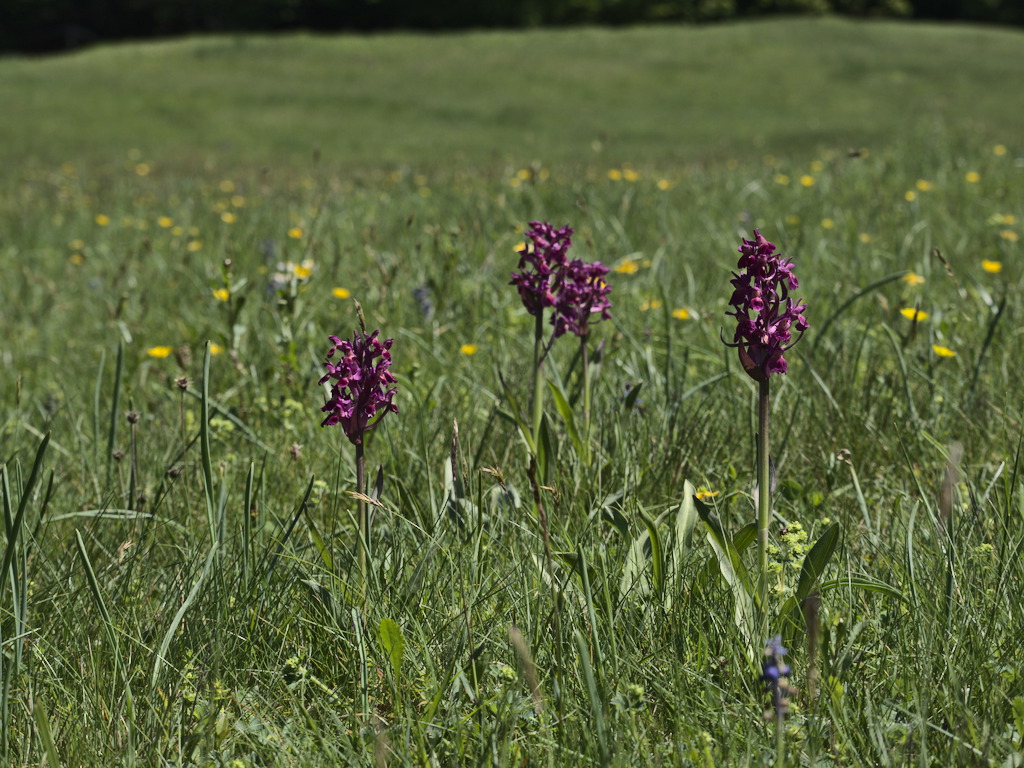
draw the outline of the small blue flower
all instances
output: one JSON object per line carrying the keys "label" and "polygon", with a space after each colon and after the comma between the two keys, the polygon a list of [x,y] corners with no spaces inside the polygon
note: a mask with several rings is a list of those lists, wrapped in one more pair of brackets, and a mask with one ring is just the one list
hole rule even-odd
{"label": "small blue flower", "polygon": [[763,662],[761,679],[771,697],[770,707],[766,712],[766,717],[784,718],[789,702],[789,697],[793,690],[789,683],[788,678],[792,671],[789,665],[783,662],[783,658],[788,652],[781,642],[781,635],[776,635],[766,646],[764,652],[765,658]]}

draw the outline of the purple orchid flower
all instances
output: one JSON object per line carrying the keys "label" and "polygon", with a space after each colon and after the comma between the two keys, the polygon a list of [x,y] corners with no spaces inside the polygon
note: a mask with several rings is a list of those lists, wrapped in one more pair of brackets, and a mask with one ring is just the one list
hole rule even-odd
{"label": "purple orchid flower", "polygon": [[[799,341],[809,324],[803,313],[806,308],[802,298],[796,302],[789,298],[789,291],[799,286],[791,260],[783,258],[775,252],[775,245],[766,240],[756,228],[754,241],[744,239],[739,251],[741,255],[737,266],[743,273],[734,273],[731,283],[735,289],[729,303],[736,309],[726,313],[737,318],[737,328],[732,343],[726,342],[730,346],[738,348],[742,364],[748,375],[759,381],[766,380],[770,375],[787,372],[788,364],[783,354]],[[794,339],[794,331],[800,334]]]}
{"label": "purple orchid flower", "polygon": [[[331,396],[321,410],[328,414],[322,423],[323,427],[340,424],[349,440],[355,445],[361,445],[364,433],[378,424],[387,412],[397,412],[398,408],[392,401],[398,387],[389,387],[397,381],[389,370],[391,363],[390,349],[393,339],[381,341],[377,338],[380,331],[376,330],[372,334],[354,333],[351,340],[330,336],[331,345],[324,365],[328,372],[318,381],[321,385],[331,380]],[[337,352],[341,352],[338,361],[332,364],[331,359]]]}

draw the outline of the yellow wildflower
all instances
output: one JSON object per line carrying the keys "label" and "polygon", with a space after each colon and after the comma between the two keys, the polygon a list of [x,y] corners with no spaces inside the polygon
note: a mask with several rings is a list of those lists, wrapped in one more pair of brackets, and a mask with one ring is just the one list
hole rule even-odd
{"label": "yellow wildflower", "polygon": [[98,226],[105,227],[110,224],[110,217],[104,214],[99,214],[94,218],[95,222]]}
{"label": "yellow wildflower", "polygon": [[173,352],[173,348],[169,346],[154,346],[146,350],[147,354],[152,357],[160,359],[168,357]]}
{"label": "yellow wildflower", "polygon": [[1000,231],[1000,237],[1005,240],[1009,242],[1017,242],[1019,238],[1017,233],[1013,230],[1008,229]]}
{"label": "yellow wildflower", "polygon": [[783,185],[788,185],[790,182],[790,178],[788,175],[781,173],[774,175],[774,180],[776,184]]}
{"label": "yellow wildflower", "polygon": [[697,499],[701,501],[705,501],[718,496],[720,492],[718,491],[712,491],[707,488],[702,486],[697,490],[696,495]]}
{"label": "yellow wildflower", "polygon": [[955,357],[957,353],[947,347],[939,345],[933,345],[933,349],[936,354],[941,357]]}
{"label": "yellow wildflower", "polygon": [[907,190],[904,195],[904,199],[909,202],[913,202],[917,197],[917,193],[912,190]]}
{"label": "yellow wildflower", "polygon": [[622,180],[623,176],[621,169],[610,169],[607,173],[608,178],[613,181],[618,181]]}
{"label": "yellow wildflower", "polygon": [[223,222],[227,224],[236,223],[234,222],[238,219],[234,213],[227,211],[222,212],[220,217]]}
{"label": "yellow wildflower", "polygon": [[691,315],[689,311],[685,308],[677,308],[672,311],[673,318],[680,320],[685,320],[690,319]]}
{"label": "yellow wildflower", "polygon": [[999,261],[984,259],[981,264],[983,271],[993,274],[1000,272],[1002,268],[1002,263]]}
{"label": "yellow wildflower", "polygon": [[341,299],[345,299],[349,298],[351,294],[349,290],[341,287],[335,287],[332,291],[332,295],[336,298]]}
{"label": "yellow wildflower", "polygon": [[613,271],[620,274],[634,274],[639,270],[640,266],[639,262],[629,257],[626,257],[613,268]]}
{"label": "yellow wildflower", "polygon": [[977,171],[968,171],[965,175],[965,180],[969,183],[979,183],[981,178],[980,175]]}
{"label": "yellow wildflower", "polygon": [[667,179],[663,178],[658,180],[657,184],[657,188],[662,191],[667,191],[674,185]]}
{"label": "yellow wildflower", "polygon": [[925,281],[924,277],[914,272],[909,272],[901,277],[908,285],[915,286],[923,284]]}
{"label": "yellow wildflower", "polygon": [[230,291],[226,288],[219,288],[212,291],[213,295],[216,300],[224,302],[228,301],[230,298]]}
{"label": "yellow wildflower", "polygon": [[469,356],[474,355],[478,351],[478,347],[475,345],[470,343],[468,344],[464,344],[460,346],[460,352],[465,355]]}
{"label": "yellow wildflower", "polygon": [[832,229],[835,225],[834,219],[828,218],[824,218],[821,223],[822,228],[827,229]]}
{"label": "yellow wildflower", "polygon": [[1002,144],[998,144],[993,147],[993,153],[997,156],[1003,156],[1007,154],[1007,149],[1005,145]]}
{"label": "yellow wildflower", "polygon": [[909,307],[900,310],[902,316],[909,320],[917,322],[926,320],[929,316],[928,312]]}
{"label": "yellow wildflower", "polygon": [[652,299],[646,300],[640,305],[640,311],[647,311],[656,309],[661,308],[663,304],[661,300],[657,299]]}
{"label": "yellow wildflower", "polygon": [[800,184],[804,187],[812,187],[815,183],[815,178],[810,175],[803,175],[800,179]]}
{"label": "yellow wildflower", "polygon": [[918,190],[923,192],[932,190],[933,186],[932,182],[922,179],[918,179],[915,185]]}
{"label": "yellow wildflower", "polygon": [[173,226],[173,218],[166,216],[160,216],[157,220],[158,226],[165,229],[169,228]]}
{"label": "yellow wildflower", "polygon": [[216,343],[210,343],[210,355],[218,355],[224,352],[224,347]]}

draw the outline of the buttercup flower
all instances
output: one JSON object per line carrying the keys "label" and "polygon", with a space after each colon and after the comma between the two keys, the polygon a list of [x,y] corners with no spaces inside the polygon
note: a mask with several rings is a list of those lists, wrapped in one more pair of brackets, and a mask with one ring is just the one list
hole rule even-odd
{"label": "buttercup flower", "polygon": [[[391,363],[390,348],[394,339],[378,340],[379,331],[375,330],[372,334],[355,333],[351,340],[330,336],[331,346],[324,364],[327,372],[319,381],[320,385],[332,381],[331,396],[321,410],[328,414],[321,426],[340,424],[349,440],[355,445],[361,445],[364,432],[377,425],[386,413],[399,411],[392,401],[398,387],[387,387],[397,382],[389,370]],[[337,364],[330,361],[336,352],[341,352]]]}
{"label": "buttercup flower", "polygon": [[925,282],[925,278],[912,271],[903,275],[901,279],[909,285],[914,286],[920,285]]}
{"label": "buttercup flower", "polygon": [[900,314],[907,319],[916,322],[920,322],[928,319],[930,313],[911,307],[907,307],[900,310]]}
{"label": "buttercup flower", "polygon": [[[744,239],[739,251],[742,255],[737,265],[743,272],[734,276],[731,282],[735,290],[729,302],[736,310],[726,313],[737,318],[737,328],[732,342],[726,344],[739,349],[741,362],[748,375],[759,381],[765,381],[771,374],[788,372],[788,363],[782,355],[799,340],[809,324],[803,313],[806,307],[801,298],[797,303],[788,297],[788,292],[799,286],[791,260],[782,258],[776,253],[774,244],[768,242],[756,228],[754,241]],[[793,340],[793,329],[801,334]]]}

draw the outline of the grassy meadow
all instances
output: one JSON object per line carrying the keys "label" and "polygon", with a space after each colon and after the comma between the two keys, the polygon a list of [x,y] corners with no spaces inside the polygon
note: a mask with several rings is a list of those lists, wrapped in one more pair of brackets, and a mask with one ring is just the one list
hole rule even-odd
{"label": "grassy meadow", "polygon": [[[4,540],[0,587],[0,765],[255,765],[1024,766],[1024,485],[1021,481],[1024,182],[1024,38],[1015,31],[819,19],[680,28],[354,37],[218,37],[104,47],[60,57],[0,59],[0,286]],[[722,341],[734,332],[728,304],[739,243],[756,228],[794,259],[811,329],[788,354],[790,373],[773,379],[771,453],[776,476],[769,599],[755,628],[743,579],[758,568],[753,540],[757,387]],[[563,337],[548,354],[540,467],[532,472],[529,432],[534,324],[509,282],[528,221],[574,227],[572,256],[608,264],[613,316],[591,332],[592,407],[585,417],[580,347]],[[358,312],[392,344],[398,407],[366,439],[373,530],[360,567],[354,450],[338,428],[320,428],[327,335],[350,336],[359,326]],[[760,677],[761,649],[781,633],[796,690],[778,743]],[[813,543],[838,530],[832,557],[815,561]]]}

